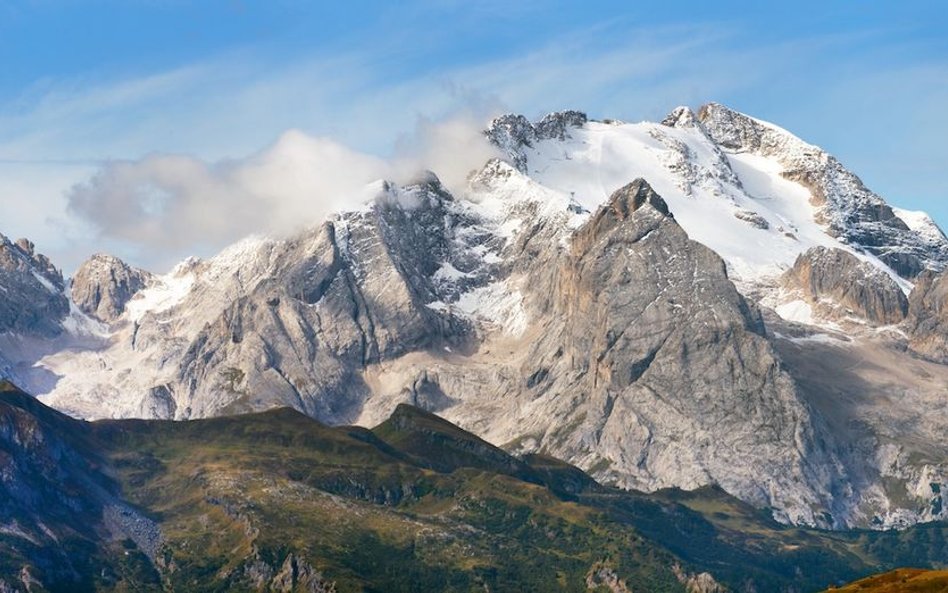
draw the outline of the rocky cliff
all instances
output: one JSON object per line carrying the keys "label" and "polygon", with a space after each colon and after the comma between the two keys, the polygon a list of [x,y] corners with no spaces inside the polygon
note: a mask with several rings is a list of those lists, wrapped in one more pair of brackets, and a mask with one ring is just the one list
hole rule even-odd
{"label": "rocky cliff", "polygon": [[782,276],[781,281],[786,289],[799,292],[800,296],[815,309],[821,318],[843,322],[848,318],[877,325],[899,324],[908,313],[908,300],[898,283],[883,271],[843,250],[814,247],[801,254],[797,259],[793,267]]}
{"label": "rocky cliff", "polygon": [[782,129],[739,113],[719,104],[711,103],[699,109],[698,118],[707,134],[723,149],[739,153],[749,153],[773,158],[784,167],[781,175],[804,186],[810,193],[810,200],[817,208],[817,220],[825,224],[832,236],[877,256],[891,268],[905,277],[913,277],[927,269],[943,269],[948,261],[948,246],[943,235],[934,237],[912,231],[908,225],[881,197],[869,190],[857,176],[843,167],[837,159],[819,148],[803,142]]}
{"label": "rocky cliff", "polygon": [[[942,413],[910,414],[912,406],[930,406],[947,368],[925,362],[924,376],[908,372],[906,334],[915,336],[913,349],[935,359],[941,346],[935,273],[945,265],[948,241],[926,218],[891,209],[832,157],[774,126],[713,104],[696,111],[679,107],[663,123],[595,121],[578,112],[554,113],[534,123],[514,114],[494,120],[485,136],[508,156],[473,171],[467,188],[452,194],[429,172],[404,185],[380,181],[368,189],[373,198],[286,239],[251,237],[206,260],[188,259],[164,276],[151,276],[110,258],[94,258],[73,281],[74,322],[89,314],[109,323],[73,327],[63,335],[49,318],[38,324],[42,347],[3,337],[0,367],[15,368],[44,401],[77,416],[192,419],[290,406],[328,423],[375,425],[403,403],[425,407],[509,451],[536,455],[555,454],[609,483],[646,490],[717,485],[786,521],[824,526],[899,526],[945,517],[945,466],[937,433]],[[60,284],[40,274],[54,288],[49,297],[68,310]],[[43,265],[15,246],[16,261]],[[22,281],[40,283],[32,273],[19,273]],[[923,432],[917,440],[904,437],[913,427]]]}
{"label": "rocky cliff", "polygon": [[136,294],[147,286],[152,277],[150,273],[131,267],[121,260],[106,254],[96,254],[78,268],[71,280],[70,293],[72,300],[81,311],[102,322],[112,322],[119,318],[124,311],[126,303]]}
{"label": "rocky cliff", "polygon": [[13,332],[50,337],[59,334],[62,330],[61,323],[69,312],[69,304],[64,292],[64,280],[60,271],[43,255],[36,253],[33,243],[24,238],[14,242],[0,235],[0,307],[0,333]]}

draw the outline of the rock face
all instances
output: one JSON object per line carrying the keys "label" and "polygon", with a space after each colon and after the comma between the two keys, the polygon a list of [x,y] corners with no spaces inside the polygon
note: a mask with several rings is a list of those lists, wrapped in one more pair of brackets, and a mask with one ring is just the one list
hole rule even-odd
{"label": "rock face", "polygon": [[336,593],[335,583],[324,578],[322,574],[306,562],[290,555],[285,562],[280,573],[276,575],[273,586],[275,590],[282,591],[289,593],[301,590],[307,593]]}
{"label": "rock face", "polygon": [[686,588],[688,593],[727,593],[728,589],[716,581],[710,573],[701,573],[694,575],[684,572],[681,567],[676,565],[673,569],[678,579]]}
{"label": "rock face", "polygon": [[919,277],[909,297],[909,312],[906,325],[910,338],[909,346],[912,351],[935,362],[948,363],[948,281],[945,274],[938,275],[928,272]]}
{"label": "rock face", "polygon": [[147,285],[152,276],[148,272],[130,267],[120,259],[104,254],[96,254],[80,266],[72,279],[70,289],[71,298],[81,311],[94,318],[107,323],[114,321],[124,312],[125,305],[133,296]]}
{"label": "rock face", "polygon": [[572,110],[550,113],[540,120],[532,123],[521,115],[504,115],[492,121],[486,133],[487,139],[505,153],[515,167],[522,172],[526,172],[526,156],[522,150],[526,147],[531,147],[540,140],[552,139],[563,140],[569,137],[569,129],[582,127],[588,119],[585,113]]}
{"label": "rock face", "polygon": [[843,250],[816,247],[808,250],[799,256],[793,267],[782,278],[783,285],[790,290],[798,290],[804,300],[817,310],[820,316],[827,319],[838,320],[853,317],[878,325],[900,324],[908,312],[908,300],[897,283],[888,275],[870,264]]}
{"label": "rock face", "polygon": [[[449,241],[454,229],[465,224],[464,216],[449,216],[451,198],[436,179],[403,188],[385,185],[372,209],[346,215],[294,240],[270,246],[272,266],[265,273],[266,277],[221,312],[220,316],[195,336],[180,362],[175,380],[177,399],[186,401],[185,416],[198,416],[271,407],[274,397],[315,417],[334,422],[353,421],[368,390],[358,373],[364,366],[396,358],[414,350],[459,346],[465,339],[466,324],[426,305],[442,297],[437,273],[442,266],[470,279],[478,276],[464,245]],[[446,292],[456,291],[463,281],[445,287]],[[474,232],[471,241],[480,241]]]}
{"label": "rock face", "polygon": [[[842,355],[815,361],[806,357],[806,329],[790,335],[778,317],[769,329],[755,301],[792,291],[810,307],[866,321],[870,332],[901,320],[908,306],[900,291],[921,267],[941,268],[947,256],[944,235],[924,216],[890,210],[830,156],[777,128],[712,104],[697,112],[680,107],[662,123],[591,122],[580,112],[559,112],[534,123],[514,114],[495,119],[485,136],[507,155],[472,173],[467,188],[452,196],[431,173],[402,186],[382,181],[373,187],[374,199],[285,240],[251,237],[207,260],[187,259],[168,275],[149,277],[117,261],[97,258],[74,281],[74,297],[83,309],[110,323],[90,347],[50,340],[49,352],[34,356],[0,344],[0,365],[28,369],[28,384],[44,401],[78,416],[188,419],[291,406],[327,423],[375,425],[403,403],[421,406],[511,452],[556,455],[613,484],[645,490],[715,484],[787,521],[830,527],[903,525],[944,516],[923,482],[942,483],[937,447],[897,448],[912,422],[899,411],[872,401],[871,418],[859,416],[868,407],[850,393],[877,393],[855,379],[841,387],[836,378],[856,371],[826,367]],[[924,271],[908,314],[917,327],[932,326]],[[778,353],[778,347],[800,358],[791,370]],[[808,369],[819,367],[825,381],[809,380]],[[880,437],[851,429],[869,423]],[[907,430],[882,430],[894,419]]]}
{"label": "rock face", "polygon": [[[792,510],[787,518],[796,522],[822,522],[806,508],[832,506],[829,488],[835,461],[819,447],[809,413],[765,338],[760,313],[741,296],[727,277],[724,262],[709,249],[690,240],[668,211],[665,202],[641,179],[621,188],[575,235],[554,281],[554,299],[544,303],[545,283],[539,270],[528,283],[540,307],[539,318],[547,320],[528,357],[546,378],[523,395],[549,407],[542,416],[560,419],[549,426],[523,418],[521,426],[532,435],[536,447],[577,460],[601,479],[628,487],[651,489],[672,485],[668,479],[691,488],[715,482],[758,504]],[[735,456],[749,462],[754,474],[736,471],[730,461]]]}
{"label": "rock face", "polygon": [[36,253],[33,244],[24,238],[14,243],[0,234],[0,329],[0,333],[7,332],[23,333],[48,337],[56,335],[62,331],[61,323],[69,311],[68,301],[64,294],[64,282],[61,272],[55,268],[46,256]]}
{"label": "rock face", "polygon": [[[99,369],[91,373],[66,371],[58,387],[65,408],[80,411],[89,400],[118,414],[181,418],[210,416],[287,405],[331,422],[353,422],[369,389],[358,373],[364,366],[395,358],[416,350],[462,346],[471,328],[470,323],[428,305],[432,301],[453,299],[471,283],[485,281],[490,267],[477,255],[487,240],[436,180],[429,176],[410,186],[381,185],[371,208],[346,214],[287,241],[250,239],[208,261],[188,261],[166,277],[157,278],[125,304],[127,324],[117,330],[120,336],[117,347],[93,353],[76,365],[94,364]],[[140,368],[152,368],[155,374],[143,384]],[[114,400],[123,392],[137,395],[124,401]]]}
{"label": "rock face", "polygon": [[845,169],[835,157],[816,147],[803,142],[777,127],[769,125],[715,103],[710,103],[699,109],[698,118],[707,134],[723,149],[776,158],[785,168],[781,175],[810,189],[813,204],[820,208],[819,214],[833,235],[876,256],[904,277],[912,278],[926,269],[942,270],[948,262],[948,242],[942,234],[932,235],[913,232],[882,198],[869,190],[857,176]]}

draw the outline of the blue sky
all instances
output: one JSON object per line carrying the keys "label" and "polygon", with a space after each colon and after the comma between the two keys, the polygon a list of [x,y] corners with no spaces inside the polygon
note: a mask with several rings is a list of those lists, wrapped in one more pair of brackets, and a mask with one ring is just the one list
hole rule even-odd
{"label": "blue sky", "polygon": [[416,142],[426,125],[462,114],[474,118],[505,109],[535,116],[556,109],[579,108],[594,116],[631,120],[658,119],[676,105],[717,101],[778,124],[832,152],[893,204],[930,211],[941,225],[948,226],[948,140],[948,9],[936,2],[677,2],[414,1],[399,3],[367,2],[123,0],[0,0],[0,233],[29,237],[68,269],[95,250],[113,250],[141,264],[160,268],[190,251],[206,255],[231,238],[224,232],[203,243],[188,234],[160,254],[130,233],[100,228],[68,208],[70,188],[89,179],[105,162],[141,159],[155,153],[184,155],[218,165],[258,153],[290,129],[333,140],[358,151],[384,157]]}

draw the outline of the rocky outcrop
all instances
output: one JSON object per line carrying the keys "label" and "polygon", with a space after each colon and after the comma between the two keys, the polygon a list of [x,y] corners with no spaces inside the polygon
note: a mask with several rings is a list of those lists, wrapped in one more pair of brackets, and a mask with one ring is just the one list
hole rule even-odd
{"label": "rocky outcrop", "polygon": [[633,593],[625,581],[620,578],[614,569],[602,562],[598,562],[592,566],[586,576],[585,582],[588,590],[593,591],[600,591],[604,589],[612,593]]}
{"label": "rocky outcrop", "polygon": [[[415,350],[462,344],[469,328],[453,317],[426,305],[459,290],[479,275],[464,248],[449,240],[453,226],[465,224],[464,218],[448,215],[447,204],[451,199],[435,177],[404,189],[386,184],[372,209],[347,215],[275,247],[278,253],[263,280],[234,302],[194,337],[180,362],[176,378],[179,416],[201,416],[271,407],[274,401],[303,410],[314,417],[336,422],[352,421],[369,390],[356,374],[366,365],[392,359]],[[464,276],[449,284],[439,283],[437,273],[444,263]]]}
{"label": "rocky outcrop", "polygon": [[526,172],[527,161],[523,148],[532,147],[537,141],[552,139],[563,140],[569,137],[570,129],[583,126],[587,121],[586,114],[578,111],[568,110],[548,114],[540,120],[532,123],[523,116],[509,114],[498,117],[491,122],[485,134],[489,141],[503,152],[514,166],[521,172]]}
{"label": "rocky outcrop", "polygon": [[690,128],[695,127],[698,123],[697,116],[692,109],[686,106],[679,106],[672,110],[661,122],[661,124],[669,127]]}
{"label": "rocky outcrop", "polygon": [[80,310],[94,318],[107,323],[115,321],[124,311],[126,303],[137,293],[147,285],[152,276],[147,272],[132,267],[116,257],[104,254],[96,254],[80,266],[70,282],[70,292],[72,299]]}
{"label": "rocky outcrop", "polygon": [[[541,310],[542,336],[531,347],[529,359],[536,368],[547,369],[546,378],[533,392],[531,407],[544,406],[543,418],[557,417],[560,421],[549,426],[523,418],[520,430],[535,432],[537,448],[574,461],[602,480],[648,491],[675,484],[691,488],[714,482],[758,505],[780,507],[795,522],[823,523],[810,509],[837,505],[828,492],[837,464],[820,443],[818,429],[765,337],[760,313],[740,295],[728,278],[723,261],[709,249],[690,240],[652,188],[641,178],[622,188],[576,232],[554,282],[554,299],[544,302],[546,265],[539,265],[528,284]],[[745,473],[732,465],[735,456],[754,469]]]}
{"label": "rocky outcrop", "polygon": [[662,216],[672,218],[671,214],[666,203],[651,187],[645,180],[640,178],[615,191],[610,198],[607,204],[596,213],[591,220],[577,233],[572,243],[574,252],[581,252],[589,249],[592,242],[613,230],[627,220],[637,211],[644,206],[648,206]]}
{"label": "rocky outcrop", "polygon": [[909,297],[908,315],[905,325],[909,338],[909,348],[917,354],[934,361],[948,364],[948,274],[939,275],[928,272],[919,276]]}
{"label": "rocky outcrop", "polygon": [[804,301],[811,305],[820,317],[836,321],[854,317],[876,325],[888,325],[900,323],[908,313],[908,300],[899,286],[891,277],[872,265],[841,249],[814,247],[799,256],[792,269],[788,270],[781,279],[783,286],[801,297]]}
{"label": "rocky outcrop", "polygon": [[252,588],[261,591],[271,591],[275,593],[336,593],[336,584],[326,578],[310,564],[295,554],[290,552],[286,557],[282,564],[275,568],[257,556],[243,566],[243,575],[250,583]]}
{"label": "rocky outcrop", "polygon": [[64,293],[64,281],[61,273],[46,256],[36,253],[32,242],[23,239],[13,242],[0,234],[0,333],[9,332],[47,337],[59,334],[62,330],[61,322],[69,312],[69,305]]}
{"label": "rocky outcrop", "polygon": [[833,236],[875,255],[905,278],[913,278],[926,269],[941,270],[948,264],[948,242],[942,233],[921,234],[913,231],[882,198],[868,189],[858,177],[843,167],[837,159],[817,147],[807,144],[783,130],[737,112],[717,103],[710,103],[700,108],[697,116],[706,134],[725,150],[735,152],[747,152],[777,159],[784,168],[783,176],[810,189],[812,203],[820,208],[820,218]]}
{"label": "rocky outcrop", "polygon": [[672,568],[673,571],[680,583],[686,587],[687,593],[728,593],[728,588],[717,582],[710,573],[704,572],[696,574],[690,574],[684,571],[681,566],[676,564]]}
{"label": "rocky outcrop", "polygon": [[746,222],[757,229],[764,230],[768,230],[770,226],[769,222],[759,214],[755,212],[747,210],[739,210],[734,212],[735,217]]}
{"label": "rocky outcrop", "polygon": [[574,110],[566,110],[548,114],[534,124],[537,140],[549,139],[564,140],[570,137],[570,129],[581,127],[587,123],[588,119],[587,115],[582,112]]}
{"label": "rocky outcrop", "polygon": [[273,578],[270,584],[270,590],[282,593],[336,593],[335,583],[326,579],[323,575],[304,560],[293,554],[289,554],[283,564],[280,570]]}

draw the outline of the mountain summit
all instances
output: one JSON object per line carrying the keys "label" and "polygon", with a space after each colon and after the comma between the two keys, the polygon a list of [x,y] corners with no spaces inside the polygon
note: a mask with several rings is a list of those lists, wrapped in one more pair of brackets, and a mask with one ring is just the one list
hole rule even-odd
{"label": "mountain summit", "polygon": [[0,366],[52,406],[82,418],[203,418],[289,406],[329,424],[378,425],[404,402],[438,414],[511,453],[557,455],[609,484],[644,490],[717,486],[785,522],[835,528],[904,526],[947,516],[948,446],[943,436],[948,417],[941,387],[948,379],[940,344],[948,343],[940,277],[948,261],[948,240],[927,216],[890,207],[833,157],[780,128],[715,103],[697,109],[677,108],[660,123],[596,121],[577,111],[553,113],[535,122],[514,114],[491,121],[484,136],[504,154],[471,173],[466,190],[451,193],[432,173],[406,184],[374,183],[374,197],[358,209],[341,212],[290,239],[249,237],[207,260],[188,259],[164,277],[137,270],[111,257],[94,256],[68,286],[29,248],[8,243],[1,288],[23,296],[8,315],[0,347]]}

